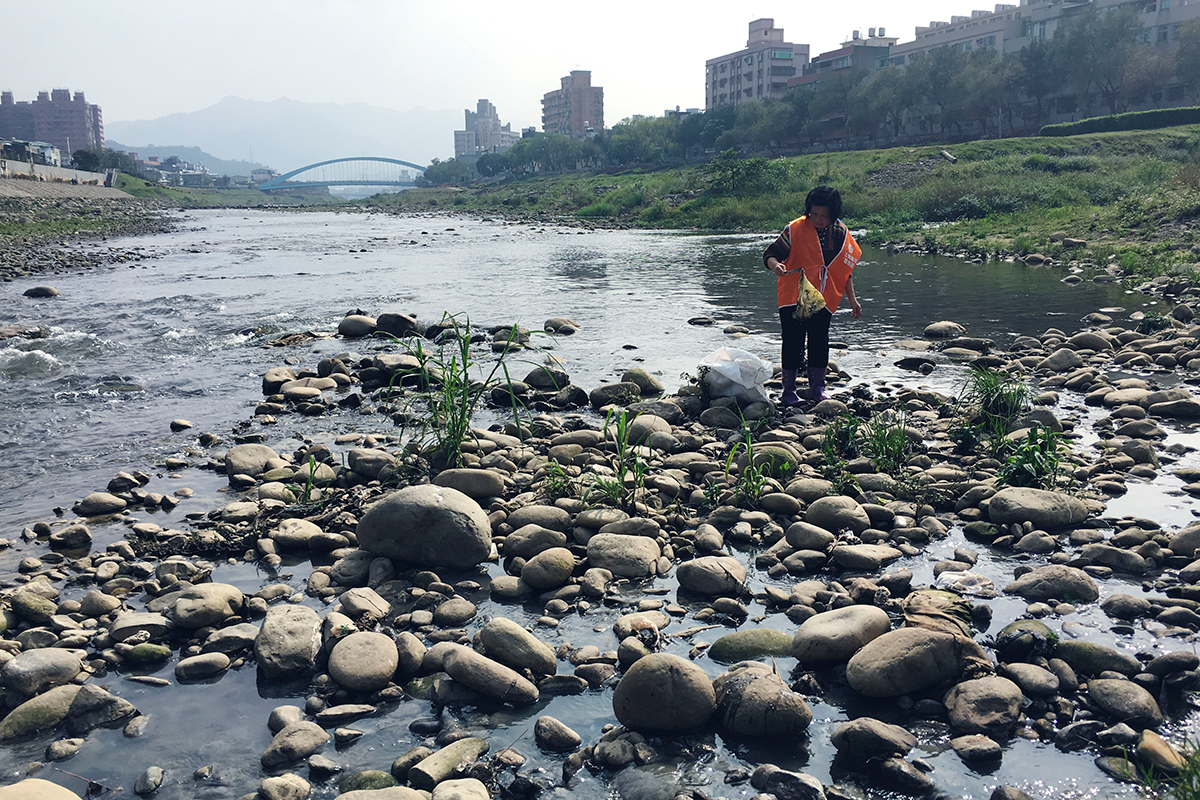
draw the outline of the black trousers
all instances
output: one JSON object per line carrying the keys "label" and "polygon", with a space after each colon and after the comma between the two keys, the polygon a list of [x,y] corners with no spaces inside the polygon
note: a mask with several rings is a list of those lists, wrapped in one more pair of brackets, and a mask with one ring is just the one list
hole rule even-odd
{"label": "black trousers", "polygon": [[799,370],[805,366],[804,357],[806,341],[807,341],[807,366],[826,368],[829,359],[830,343],[829,335],[832,313],[826,308],[822,308],[805,321],[794,319],[795,306],[787,306],[779,309],[782,338],[782,368],[788,370]]}

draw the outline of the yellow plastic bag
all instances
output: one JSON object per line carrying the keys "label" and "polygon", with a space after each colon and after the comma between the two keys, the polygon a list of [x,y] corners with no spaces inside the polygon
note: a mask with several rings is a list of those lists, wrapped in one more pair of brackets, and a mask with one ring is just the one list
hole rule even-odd
{"label": "yellow plastic bag", "polygon": [[802,272],[801,274],[800,295],[793,317],[800,320],[807,320],[818,311],[826,307],[826,303],[823,296]]}

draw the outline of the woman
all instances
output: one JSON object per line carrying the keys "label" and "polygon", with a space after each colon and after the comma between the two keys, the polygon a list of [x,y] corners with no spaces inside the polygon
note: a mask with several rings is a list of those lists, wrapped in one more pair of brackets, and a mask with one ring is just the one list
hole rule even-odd
{"label": "woman", "polygon": [[[839,218],[842,207],[841,194],[830,186],[817,186],[806,196],[804,215],[791,222],[765,252],[763,258],[765,266],[777,275],[777,300],[782,331],[782,404],[790,407],[801,403],[795,389],[797,373],[804,361],[803,353],[807,338],[807,375],[811,397],[815,403],[827,398],[824,391],[829,354],[829,330],[832,317],[845,294],[854,319],[861,318],[862,308],[855,296],[851,273],[861,257],[861,250]],[[796,319],[795,313],[800,294],[802,274],[820,292],[827,305],[805,320]]]}

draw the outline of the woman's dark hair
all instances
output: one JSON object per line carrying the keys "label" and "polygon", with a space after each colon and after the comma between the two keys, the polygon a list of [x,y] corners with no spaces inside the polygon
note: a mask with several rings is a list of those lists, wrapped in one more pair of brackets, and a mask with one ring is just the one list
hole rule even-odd
{"label": "woman's dark hair", "polygon": [[805,216],[809,215],[813,206],[824,206],[828,208],[832,222],[840,218],[842,210],[842,200],[840,194],[835,188],[825,185],[820,185],[811,190],[808,194],[805,201]]}

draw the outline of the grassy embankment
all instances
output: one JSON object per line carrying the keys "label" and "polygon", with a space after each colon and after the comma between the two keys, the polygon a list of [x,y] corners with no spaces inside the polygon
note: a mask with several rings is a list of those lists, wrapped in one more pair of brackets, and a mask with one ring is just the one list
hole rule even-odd
{"label": "grassy embankment", "polygon": [[203,189],[167,187],[122,173],[118,176],[115,188],[135,197],[163,201],[166,206],[182,208],[218,207],[253,207],[291,205],[298,206],[340,204],[344,201],[326,194],[297,195],[283,194],[276,195],[249,188],[230,189],[218,188],[207,188]]}
{"label": "grassy embankment", "polygon": [[[1200,125],[1158,130],[1095,134],[1056,138],[1028,138],[980,141],[950,147],[957,164],[940,158],[940,146],[820,154],[772,161],[766,184],[741,196],[712,192],[708,175],[701,166],[610,174],[583,173],[522,179],[485,188],[415,190],[364,201],[373,207],[398,210],[465,209],[496,213],[571,216],[639,227],[775,231],[802,210],[805,193],[817,183],[829,183],[841,189],[845,203],[843,216],[852,227],[869,229],[865,241],[911,243],[943,251],[992,257],[1033,253],[1104,264],[1114,259],[1132,273],[1151,274],[1186,268],[1199,260],[1189,249],[1200,237]],[[1060,231],[1087,244],[1064,255],[1063,246],[1049,237]]]}

